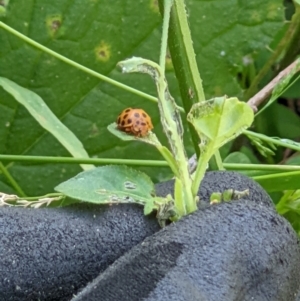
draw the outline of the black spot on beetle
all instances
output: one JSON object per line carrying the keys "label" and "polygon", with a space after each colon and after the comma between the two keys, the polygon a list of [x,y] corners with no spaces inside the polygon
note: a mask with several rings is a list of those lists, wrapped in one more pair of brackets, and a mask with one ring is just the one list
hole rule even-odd
{"label": "black spot on beetle", "polygon": [[140,116],[140,115],[137,111],[135,114],[134,112],[134,117],[139,118]]}
{"label": "black spot on beetle", "polygon": [[128,118],[127,123],[128,124],[132,123],[132,119]]}

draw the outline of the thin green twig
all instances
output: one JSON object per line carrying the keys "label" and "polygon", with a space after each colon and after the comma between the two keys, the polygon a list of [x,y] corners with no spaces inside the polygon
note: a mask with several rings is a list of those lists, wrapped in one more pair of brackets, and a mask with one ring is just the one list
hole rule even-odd
{"label": "thin green twig", "polygon": [[163,76],[165,76],[165,63],[167,51],[168,35],[169,26],[170,18],[170,13],[173,2],[173,0],[164,0],[164,9],[163,20],[162,37],[161,41],[160,58],[159,63],[160,67],[163,72]]}
{"label": "thin green twig", "polygon": [[[190,110],[192,105],[199,100],[204,100],[204,95],[201,80],[197,66],[190,33],[188,26],[186,13],[185,12],[184,3],[177,5],[176,1],[174,1],[171,12],[168,40],[168,44],[176,77],[179,85],[182,101],[186,115]],[[192,125],[188,123],[189,130],[196,154],[199,158],[200,151],[198,146],[199,142],[199,137]],[[163,0],[159,0],[159,4],[162,13],[164,10],[164,5]],[[195,75],[195,78],[192,76]]]}
{"label": "thin green twig", "polygon": [[5,161],[14,161],[38,163],[55,163],[78,164],[96,164],[100,165],[113,164],[118,164],[142,166],[163,167],[168,167],[168,162],[161,160],[142,160],[124,159],[102,158],[84,158],[62,157],[40,156],[35,156],[13,155],[0,155],[0,160]]}
{"label": "thin green twig", "polygon": [[[192,105],[197,102],[205,101],[205,96],[200,73],[198,68],[188,21],[188,16],[187,14],[184,0],[174,0],[174,5],[172,5],[169,34],[169,47],[175,72],[179,85],[183,104],[186,114],[190,112]],[[200,156],[199,141],[199,137],[193,126],[188,122],[191,137],[197,158]],[[216,151],[217,158],[213,157],[212,162],[215,167],[220,170],[223,169],[222,160],[218,160],[220,157]]]}
{"label": "thin green twig", "polygon": [[245,170],[273,171],[300,171],[300,166],[296,165],[278,165],[258,164],[251,164],[225,163],[223,164],[226,170]]}
{"label": "thin green twig", "polygon": [[[29,44],[46,53],[64,62],[97,78],[119,88],[127,91],[142,97],[151,101],[157,103],[157,98],[153,96],[133,88],[114,80],[88,68],[50,49],[31,39],[24,35],[2,22],[0,22],[0,27],[1,27]],[[183,108],[178,107],[181,112],[184,112]]]}
{"label": "thin green twig", "polygon": [[[188,22],[186,10],[185,5],[185,0],[174,0],[174,5],[172,11],[172,15],[174,19],[178,22],[178,26],[180,31],[180,38],[182,39],[181,46],[184,54],[186,61],[187,66],[188,64],[189,73],[190,74],[186,75],[191,77],[191,81],[192,87],[191,85],[192,92],[197,101],[204,101],[205,97],[200,74],[197,64],[190,30]],[[191,95],[188,96],[191,97]]]}
{"label": "thin green twig", "polygon": [[11,184],[12,186],[20,196],[25,197],[26,197],[26,195],[18,184],[5,167],[1,161],[0,164],[0,169],[3,174],[8,180]]}
{"label": "thin green twig", "polygon": [[[40,163],[52,163],[81,164],[96,164],[100,165],[113,164],[118,164],[143,166],[158,167],[168,167],[168,162],[161,160],[138,160],[122,159],[104,158],[106,159],[98,158],[82,158],[62,157],[40,156],[33,156],[11,155],[0,155],[0,160],[4,161],[8,161]],[[295,171],[300,170],[300,166],[294,165],[273,165],[255,164],[223,163],[225,169],[230,170],[261,170],[278,171],[282,170],[289,171]]]}

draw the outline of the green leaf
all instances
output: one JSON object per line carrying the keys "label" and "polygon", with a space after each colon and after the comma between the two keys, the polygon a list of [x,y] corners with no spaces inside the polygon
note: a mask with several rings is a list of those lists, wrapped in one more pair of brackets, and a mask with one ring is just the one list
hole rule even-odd
{"label": "green leaf", "polygon": [[[53,135],[70,153],[74,157],[87,158],[89,157],[82,144],[74,134],[57,118],[47,106],[44,102],[42,98],[33,92],[20,86],[13,82],[8,79],[0,77],[0,85],[9,93],[21,104],[25,106],[32,116],[39,124]],[[80,164],[84,170],[88,170],[93,168],[93,165],[88,165]]]}
{"label": "green leaf", "polygon": [[266,191],[270,192],[288,190],[295,190],[300,189],[300,174],[299,170],[294,172],[288,172],[269,175],[261,176],[256,176],[252,178],[259,183]]}
{"label": "green leaf", "polygon": [[272,124],[272,132],[268,133],[264,133],[273,136],[278,136],[284,138],[292,139],[296,139],[299,137],[300,127],[300,116],[296,114],[296,110],[291,110],[291,108],[281,105],[276,102],[272,106],[266,113],[262,118],[268,118],[269,124]]}
{"label": "green leaf", "polygon": [[107,128],[112,134],[116,136],[120,139],[124,141],[138,141],[146,143],[153,145],[157,147],[161,147],[161,144],[154,133],[150,131],[149,132],[145,137],[138,137],[127,133],[118,129],[116,123],[111,123]]}
{"label": "green leaf", "polygon": [[121,131],[117,129],[117,124],[115,123],[111,123],[107,128],[111,133],[119,138],[124,141],[138,141],[146,143],[155,146],[162,155],[165,158],[169,165],[175,175],[178,175],[178,171],[176,163],[172,154],[164,145],[163,147],[157,138],[157,136],[151,131],[149,131],[148,135],[144,137],[137,137]]}
{"label": "green leaf", "polygon": [[266,157],[275,155],[274,151],[272,150],[276,150],[276,147],[272,142],[268,141],[263,141],[263,140],[256,137],[250,136],[251,135],[246,135],[249,139],[251,142],[251,144],[253,144],[261,155]]}
{"label": "green leaf", "polygon": [[285,164],[288,165],[296,165],[300,166],[300,153],[298,152],[299,153],[295,154],[285,161]]}
{"label": "green leaf", "polygon": [[242,75],[241,72],[254,62],[257,54],[261,49],[265,49],[266,45],[270,45],[275,36],[284,25],[284,7],[281,0],[258,0],[236,1],[232,0],[224,1],[207,1],[187,0],[187,7],[193,40],[198,64],[203,81],[205,94],[207,99],[211,98],[215,96],[225,95],[241,97],[243,93],[243,87],[239,84],[237,79]]}
{"label": "green leaf", "polygon": [[286,190],[283,195],[279,201],[276,205],[276,209],[278,213],[282,215],[288,212],[288,211],[292,211],[297,212],[300,216],[300,190],[295,190],[297,191],[291,190]]}
{"label": "green leaf", "polygon": [[193,195],[196,195],[200,184],[204,176],[209,160],[218,149],[227,142],[231,140],[252,124],[254,116],[253,112],[249,105],[243,102],[241,102],[236,98],[228,98],[225,96],[211,99],[211,100],[200,102],[193,105],[191,110],[187,116],[187,120],[193,124],[200,138],[201,142],[199,145],[201,153],[196,171],[195,170],[192,188]]}
{"label": "green leaf", "polygon": [[294,98],[298,98],[300,94],[299,90],[300,82],[300,74],[296,79],[292,81],[292,83],[288,86],[286,90],[283,94],[283,98],[290,98],[290,99]]}
{"label": "green leaf", "polygon": [[276,100],[286,91],[291,87],[291,85],[297,81],[298,78],[293,80],[293,83],[290,83],[295,74],[299,72],[300,64],[300,57],[299,59],[298,57],[297,62],[291,71],[277,83],[273,90],[270,98],[268,102],[256,115],[260,114],[262,112],[268,107]]}
{"label": "green leaf", "polygon": [[224,160],[223,163],[237,163],[248,164],[252,163],[250,159],[247,156],[247,155],[241,152],[232,152],[234,153],[230,153]]}
{"label": "green leaf", "polygon": [[144,205],[154,196],[154,185],[149,177],[145,174],[134,169],[124,166],[116,166],[104,166],[80,173],[74,177],[58,185],[55,190],[73,198],[88,202],[100,204],[127,203],[136,203]]}
{"label": "green leaf", "polygon": [[[122,1],[71,1],[65,0],[55,1],[51,6],[47,0],[31,1],[15,1],[9,1],[6,17],[0,19],[15,29],[45,46],[95,71],[152,95],[156,95],[155,89],[150,78],[136,74],[124,76],[115,68],[118,61],[134,56],[141,56],[154,61],[159,57],[161,17],[155,0],[128,1],[125,6]],[[141,107],[151,116],[155,133],[162,144],[166,146],[166,140],[162,131],[157,105],[127,91],[119,89],[77,69],[29,45],[19,38],[0,28],[0,76],[5,77],[41,96],[47,105],[54,113],[82,142],[91,157],[135,159],[160,159],[161,155],[144,143],[129,143],[112,136],[107,130],[107,125],[115,121],[119,113],[126,107]],[[282,0],[217,1],[187,0],[186,4],[196,56],[207,98],[222,95],[242,95],[242,89],[237,80],[240,70],[245,64],[244,56],[255,58],[255,53],[267,47],[285,23]],[[55,156],[66,156],[68,152],[47,131],[42,129],[24,108],[20,105],[7,93],[0,88],[0,154]],[[12,162],[6,167],[27,195],[43,195],[50,191],[59,183],[77,174],[81,170],[77,165],[65,164],[29,164]],[[180,103],[180,94],[170,60],[169,59],[167,77],[171,94]],[[142,168],[157,181],[171,176],[169,169]],[[5,178],[0,174],[0,186],[8,192],[13,193]],[[191,143],[188,135],[184,135],[186,149],[191,153]]]}
{"label": "green leaf", "polygon": [[204,153],[207,149],[211,149],[214,152],[223,145],[237,136],[242,133],[242,131],[251,125],[254,117],[252,109],[245,103],[241,102],[236,98],[217,97],[210,100],[194,104],[190,112],[187,117],[188,121],[193,124],[201,140],[200,148]]}
{"label": "green leaf", "polygon": [[[156,95],[153,83],[148,77],[135,75],[124,77],[116,66],[117,62],[130,56],[147,54],[148,58],[155,60],[159,55],[160,36],[158,35],[161,19],[155,1],[144,0],[137,2],[129,2],[126,6],[107,0],[70,3],[66,0],[56,1],[54,6],[49,5],[49,1],[42,0],[37,3],[30,1],[10,1],[4,21],[12,27],[45,46],[95,71],[148,93]],[[0,75],[9,79],[39,95],[56,116],[78,137],[91,157],[158,160],[162,156],[146,144],[122,141],[108,133],[107,126],[116,120],[119,113],[126,107],[143,108],[151,117],[157,136],[162,143],[166,142],[161,129],[156,103],[150,102],[141,97],[101,81],[29,45],[20,39],[0,28]],[[19,105],[10,95],[0,88],[0,154],[55,156],[66,156],[67,152],[54,138],[38,125],[26,110]],[[52,190],[54,186],[80,172],[80,166],[68,164],[28,164],[13,162],[8,165],[9,171],[27,195],[42,195]],[[140,167],[139,169],[146,171],[157,181],[171,176],[169,168]],[[0,181],[4,187],[7,180],[0,174]],[[173,85],[176,92],[176,81],[171,75]]]}

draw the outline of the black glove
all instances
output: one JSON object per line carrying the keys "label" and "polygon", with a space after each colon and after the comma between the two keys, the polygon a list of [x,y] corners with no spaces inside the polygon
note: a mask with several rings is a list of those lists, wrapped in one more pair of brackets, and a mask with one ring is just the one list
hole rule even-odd
{"label": "black glove", "polygon": [[[137,246],[120,258],[75,297],[71,301],[113,301],[118,300],[127,301],[185,301],[189,300],[210,301],[231,301],[235,300],[248,301],[294,301],[300,286],[300,248],[299,241],[294,231],[287,221],[276,213],[268,196],[259,186],[249,179],[235,174],[223,173],[208,173],[201,187],[206,197],[201,200],[207,204],[210,193],[223,188],[250,189],[250,200],[241,200],[207,206],[156,233]],[[171,183],[158,185],[158,193],[166,194],[170,192]]]}
{"label": "black glove", "polygon": [[[1,277],[0,284],[0,300],[21,301],[47,300],[56,301],[70,300],[72,295],[95,277],[116,259],[145,238],[158,230],[158,225],[155,220],[144,216],[141,207],[132,205],[104,206],[91,206],[82,204],[70,207],[54,209],[47,208],[39,209],[0,208],[0,242],[1,257],[0,262]],[[250,188],[250,197],[258,203],[262,203],[273,209],[272,202],[266,193],[255,183],[247,178],[235,173],[225,173],[230,180],[228,185],[223,172],[213,173],[206,174],[201,186],[202,205],[207,204],[208,198],[212,192],[230,188],[241,190]],[[172,193],[173,186],[171,182],[162,185],[167,193]],[[158,184],[157,193],[161,195],[166,195],[160,189]],[[217,187],[218,182],[221,186]]]}
{"label": "black glove", "polygon": [[120,256],[147,237],[160,229],[155,219],[144,217],[142,207],[135,205],[102,206],[82,204],[73,206],[61,208],[43,208],[39,209],[19,208],[0,208],[0,269],[1,273],[0,284],[0,301],[59,301],[70,300],[75,292],[76,292],[103,271]]}

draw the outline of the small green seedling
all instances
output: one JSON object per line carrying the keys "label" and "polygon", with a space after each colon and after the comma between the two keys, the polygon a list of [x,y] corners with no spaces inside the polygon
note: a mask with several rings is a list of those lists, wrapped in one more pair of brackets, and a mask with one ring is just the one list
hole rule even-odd
{"label": "small green seedling", "polygon": [[[152,61],[142,58],[134,57],[123,61],[118,64],[123,73],[143,73],[151,76],[155,83],[158,97],[158,106],[160,114],[160,120],[170,148],[165,147],[160,143],[155,134],[150,131],[145,137],[134,136],[119,130],[117,124],[113,123],[107,127],[110,132],[123,140],[139,141],[154,146],[166,160],[174,174],[175,179],[174,198],[169,195],[164,198],[155,196],[154,186],[148,176],[125,166],[106,166],[83,172],[71,179],[59,185],[54,189],[68,196],[90,202],[103,204],[126,203],[135,203],[143,205],[145,215],[156,210],[159,223],[164,226],[167,220],[175,221],[197,209],[198,197],[197,195],[200,183],[204,176],[209,161],[222,145],[233,139],[251,125],[254,117],[253,110],[245,103],[241,102],[236,98],[218,97],[205,101],[201,101],[193,105],[186,119],[193,125],[199,137],[199,146],[201,155],[195,172],[191,174],[189,170],[188,161],[183,141],[183,135],[184,131],[178,106],[169,91],[164,68],[165,64],[163,58],[160,65]],[[164,26],[171,8],[172,1],[165,0]],[[163,29],[162,53],[166,52],[167,25]]]}
{"label": "small green seedling", "polygon": [[[120,131],[115,122],[108,126],[109,131],[123,140],[137,140],[155,146],[169,164],[175,176],[175,186],[174,199],[169,195],[165,198],[155,197],[154,186],[149,178],[144,174],[124,166],[107,166],[84,172],[56,187],[56,190],[69,196],[96,203],[136,203],[144,206],[144,213],[148,214],[155,210],[160,224],[164,226],[167,219],[175,221],[197,209],[198,198],[197,194],[199,186],[208,165],[208,161],[221,146],[241,133],[245,129],[250,126],[253,120],[253,110],[245,103],[241,102],[236,98],[218,97],[207,101],[196,103],[188,114],[188,121],[194,125],[201,141],[199,145],[201,154],[196,171],[192,174],[189,173],[188,162],[183,142],[183,130],[181,118],[174,100],[169,92],[166,80],[162,75],[162,71],[159,65],[151,61],[140,58],[132,58],[119,63],[124,73],[139,72],[149,74],[154,80],[158,94],[158,103],[162,124],[170,145],[170,150],[161,145],[155,134],[151,132],[145,137],[137,137]],[[82,191],[82,196],[78,193]]]}

